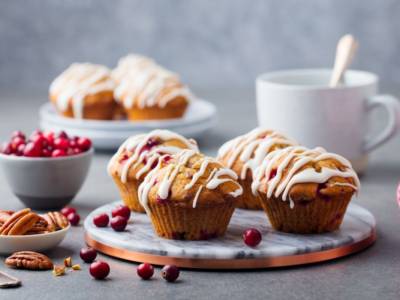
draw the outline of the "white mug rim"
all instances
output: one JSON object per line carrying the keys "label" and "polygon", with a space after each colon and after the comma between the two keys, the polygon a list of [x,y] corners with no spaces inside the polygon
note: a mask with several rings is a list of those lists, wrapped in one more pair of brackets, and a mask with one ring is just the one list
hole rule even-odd
{"label": "white mug rim", "polygon": [[378,76],[375,74],[370,72],[359,70],[346,70],[346,76],[362,76],[366,78],[365,80],[359,83],[348,85],[334,87],[330,87],[326,85],[314,84],[307,85],[303,84],[291,84],[282,82],[282,83],[274,81],[273,80],[278,77],[287,76],[299,76],[299,77],[312,74],[328,74],[332,72],[332,69],[324,68],[312,68],[310,69],[307,68],[303,69],[292,69],[275,71],[263,73],[258,76],[256,80],[257,85],[260,84],[266,85],[270,87],[277,88],[285,89],[306,90],[347,90],[357,88],[363,88],[369,86],[378,84]]}

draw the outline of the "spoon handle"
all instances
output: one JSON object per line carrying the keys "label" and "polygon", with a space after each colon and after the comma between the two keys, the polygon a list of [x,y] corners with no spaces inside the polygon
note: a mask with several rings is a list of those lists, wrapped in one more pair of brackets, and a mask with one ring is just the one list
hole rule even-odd
{"label": "spoon handle", "polygon": [[21,281],[18,279],[12,276],[0,271],[0,288],[3,288],[16,287],[20,285],[21,285]]}
{"label": "spoon handle", "polygon": [[342,79],[343,75],[350,64],[358,47],[358,43],[352,35],[348,34],[340,39],[338,43],[336,53],[335,62],[332,75],[330,81],[329,86],[334,87],[338,86]]}

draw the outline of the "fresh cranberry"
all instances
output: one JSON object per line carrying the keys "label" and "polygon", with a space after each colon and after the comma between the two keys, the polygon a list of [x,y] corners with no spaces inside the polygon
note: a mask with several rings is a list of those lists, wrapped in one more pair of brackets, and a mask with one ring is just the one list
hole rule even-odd
{"label": "fresh cranberry", "polygon": [[112,210],[112,217],[120,216],[126,218],[128,220],[129,220],[131,213],[130,209],[126,206],[122,205],[120,205],[118,206]]}
{"label": "fresh cranberry", "polygon": [[54,147],[57,149],[64,150],[64,151],[68,149],[69,147],[69,140],[65,138],[59,138],[61,137],[54,139]]}
{"label": "fresh cranberry", "polygon": [[91,248],[82,248],[80,251],[80,256],[83,261],[87,263],[90,263],[94,261],[97,255],[97,251],[95,249]]}
{"label": "fresh cranberry", "polygon": [[90,149],[92,144],[91,140],[87,138],[82,138],[84,137],[77,139],[77,144],[79,148],[83,151],[86,151]]}
{"label": "fresh cranberry", "polygon": [[48,145],[53,146],[55,137],[54,138],[54,133],[52,132],[48,132],[43,135],[46,138]]}
{"label": "fresh cranberry", "polygon": [[173,282],[179,277],[180,271],[178,267],[174,265],[167,265],[163,267],[161,273],[162,277],[169,282]]}
{"label": "fresh cranberry", "polygon": [[69,138],[66,132],[65,131],[61,131],[59,132],[57,137],[67,139]]}
{"label": "fresh cranberry", "polygon": [[74,156],[75,155],[82,153],[82,150],[79,148],[73,148],[72,153],[73,151]]}
{"label": "fresh cranberry", "polygon": [[31,141],[37,145],[37,146],[41,148],[46,147],[47,147],[48,143],[47,139],[42,135],[36,135],[32,137]]}
{"label": "fresh cranberry", "polygon": [[76,209],[72,207],[67,206],[63,208],[62,208],[60,212],[66,217],[71,213],[77,213]]}
{"label": "fresh cranberry", "polygon": [[127,219],[123,217],[119,216],[118,216],[111,218],[111,223],[110,223],[112,228],[116,231],[124,231],[127,225]]}
{"label": "fresh cranberry", "polygon": [[62,157],[67,155],[66,151],[61,149],[55,149],[51,154],[52,157]]}
{"label": "fresh cranberry", "polygon": [[37,135],[43,135],[43,132],[40,130],[35,130],[35,132],[34,130],[30,136],[30,138],[32,138]]}
{"label": "fresh cranberry", "polygon": [[52,156],[52,150],[51,152],[48,148],[44,148],[43,147],[41,156],[44,157],[48,157]]}
{"label": "fresh cranberry", "polygon": [[21,131],[14,131],[11,136],[12,139],[16,137],[19,137],[24,139],[25,141],[26,137],[25,134]]}
{"label": "fresh cranberry", "polygon": [[69,140],[69,147],[73,148],[77,147],[77,141],[72,139],[73,140]]}
{"label": "fresh cranberry", "polygon": [[146,280],[150,279],[153,275],[154,273],[154,269],[152,265],[148,263],[142,263],[144,264],[140,264],[137,268],[137,273],[142,279]]}
{"label": "fresh cranberry", "polygon": [[19,145],[16,152],[17,156],[22,156],[24,153],[25,148],[25,144],[20,144],[22,145]]}
{"label": "fresh cranberry", "polygon": [[27,157],[40,157],[41,155],[41,149],[38,145],[33,143],[34,142],[28,142],[25,147],[24,150],[23,155]]}
{"label": "fresh cranberry", "polygon": [[1,151],[2,149],[2,153],[8,155],[13,153],[13,149],[12,148],[11,143],[6,142],[4,143],[3,143],[2,147]]}
{"label": "fresh cranberry", "polygon": [[107,277],[110,271],[110,267],[109,266],[106,262],[102,261],[96,261],[91,264],[89,269],[90,273],[94,278],[99,280],[103,279]]}
{"label": "fresh cranberry", "polygon": [[243,234],[243,239],[245,244],[250,247],[255,247],[261,242],[262,238],[260,231],[254,228],[250,228],[246,230],[245,230]]}
{"label": "fresh cranberry", "polygon": [[109,223],[109,216],[105,213],[103,213],[98,215],[93,218],[93,223],[98,227],[107,227]]}
{"label": "fresh cranberry", "polygon": [[17,136],[18,137],[14,137],[11,142],[11,146],[14,150],[14,152],[17,152],[18,148],[20,145],[24,145],[25,143],[25,139],[21,137]]}
{"label": "fresh cranberry", "polygon": [[77,226],[79,224],[80,220],[80,215],[76,213],[69,213],[67,216],[68,221],[69,221],[72,226]]}

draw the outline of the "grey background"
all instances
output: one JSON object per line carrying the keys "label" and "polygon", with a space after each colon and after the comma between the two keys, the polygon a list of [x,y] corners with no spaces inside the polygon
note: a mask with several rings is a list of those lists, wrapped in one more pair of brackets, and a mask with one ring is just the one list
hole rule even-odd
{"label": "grey background", "polygon": [[120,56],[130,52],[139,52],[153,57],[162,64],[180,73],[186,82],[197,88],[232,87],[252,87],[256,75],[265,71],[284,68],[323,67],[332,65],[337,39],[345,33],[352,32],[362,43],[353,67],[378,72],[387,86],[394,86],[400,82],[400,61],[398,54],[400,39],[398,32],[400,25],[400,0],[310,0],[306,1],[288,0],[279,1],[267,0],[178,0],[158,1],[123,0],[119,1],[101,0],[24,0],[1,0],[0,5],[0,89],[12,91],[17,88],[45,91],[50,81],[70,63],[76,61],[87,61],[107,64],[112,68]]}

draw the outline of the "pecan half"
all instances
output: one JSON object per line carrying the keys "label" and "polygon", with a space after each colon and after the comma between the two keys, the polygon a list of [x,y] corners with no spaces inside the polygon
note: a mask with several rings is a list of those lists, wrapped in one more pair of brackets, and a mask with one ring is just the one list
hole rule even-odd
{"label": "pecan half", "polygon": [[53,264],[51,260],[46,256],[40,253],[35,252],[31,251],[21,251],[13,254],[5,260],[6,265],[10,267],[17,268],[35,270],[47,270],[53,268]]}
{"label": "pecan half", "polygon": [[46,214],[41,216],[48,222],[48,230],[51,231],[60,230],[66,228],[69,224],[69,223],[67,219],[64,215],[59,212],[49,212]]}
{"label": "pecan half", "polygon": [[39,220],[39,216],[31,211],[29,208],[27,208],[14,213],[7,219],[7,220],[0,228],[0,235],[22,235],[29,231],[35,224]]}

